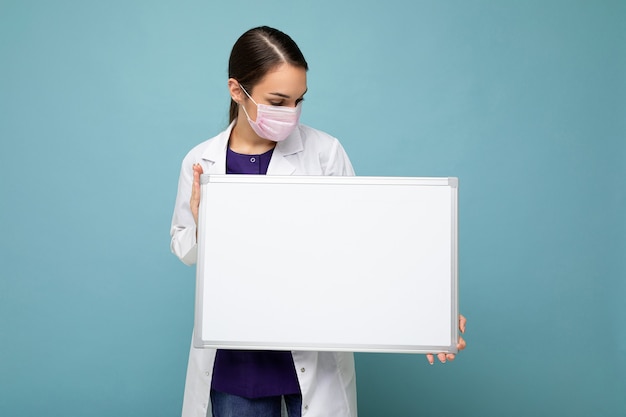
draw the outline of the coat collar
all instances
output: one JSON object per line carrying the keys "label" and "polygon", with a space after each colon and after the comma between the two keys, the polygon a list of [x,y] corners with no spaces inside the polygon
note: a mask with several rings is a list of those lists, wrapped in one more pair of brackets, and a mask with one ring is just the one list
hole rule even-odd
{"label": "coat collar", "polygon": [[[296,128],[292,134],[285,140],[277,143],[271,158],[267,173],[269,175],[289,175],[294,174],[296,167],[286,158],[303,150],[303,143],[299,127]],[[202,154],[201,158],[210,162],[209,174],[226,174],[226,153],[230,134],[236,121],[233,121],[226,130],[222,132],[212,140],[208,141],[207,147]]]}

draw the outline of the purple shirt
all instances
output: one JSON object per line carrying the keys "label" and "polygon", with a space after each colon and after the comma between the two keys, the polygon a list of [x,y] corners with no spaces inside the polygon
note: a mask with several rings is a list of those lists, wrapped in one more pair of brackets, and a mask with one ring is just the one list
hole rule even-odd
{"label": "purple shirt", "polygon": [[228,147],[226,159],[226,174],[252,174],[265,175],[267,171],[273,153],[273,149],[259,155],[240,154],[235,152]]}
{"label": "purple shirt", "polygon": [[[300,389],[291,352],[287,351],[269,351],[233,350],[219,349],[215,361],[211,388],[222,392],[250,398],[294,394],[300,394]],[[257,155],[247,155],[235,153],[229,147],[226,158],[226,174],[254,174],[265,175],[271,159],[273,149],[263,154]]]}

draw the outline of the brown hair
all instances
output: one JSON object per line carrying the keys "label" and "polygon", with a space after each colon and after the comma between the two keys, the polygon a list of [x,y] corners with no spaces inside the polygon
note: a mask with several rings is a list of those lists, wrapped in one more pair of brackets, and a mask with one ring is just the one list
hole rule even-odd
{"label": "brown hair", "polygon": [[[285,63],[308,70],[308,65],[302,53],[295,42],[286,34],[274,28],[263,26],[248,30],[235,43],[230,55],[228,71],[229,77],[235,79],[251,94],[254,87],[269,71],[282,63]],[[238,117],[238,104],[231,98],[230,109],[230,123]]]}

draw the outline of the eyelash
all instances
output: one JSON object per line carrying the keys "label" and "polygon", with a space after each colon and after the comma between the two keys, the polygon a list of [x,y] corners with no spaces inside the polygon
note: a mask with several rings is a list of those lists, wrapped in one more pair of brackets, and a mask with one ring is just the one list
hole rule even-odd
{"label": "eyelash", "polygon": [[[283,106],[284,104],[284,102],[283,101],[275,102],[269,101],[270,105],[275,106]],[[296,106],[299,103],[304,101],[304,98],[303,98],[296,100]]]}

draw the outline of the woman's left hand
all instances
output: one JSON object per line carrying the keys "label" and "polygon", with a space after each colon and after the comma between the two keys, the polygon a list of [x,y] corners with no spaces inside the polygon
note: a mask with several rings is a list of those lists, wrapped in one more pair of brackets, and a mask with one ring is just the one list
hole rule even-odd
{"label": "woman's left hand", "polygon": [[[447,353],[438,353],[437,357],[441,363],[445,363],[447,361],[453,361],[456,355],[451,353],[445,354]],[[465,333],[467,319],[463,315],[459,315],[459,329],[461,333]],[[466,343],[464,339],[460,335],[458,340],[457,347],[458,351],[465,349]],[[429,354],[426,355],[428,361],[432,366],[434,363],[434,354]]]}

